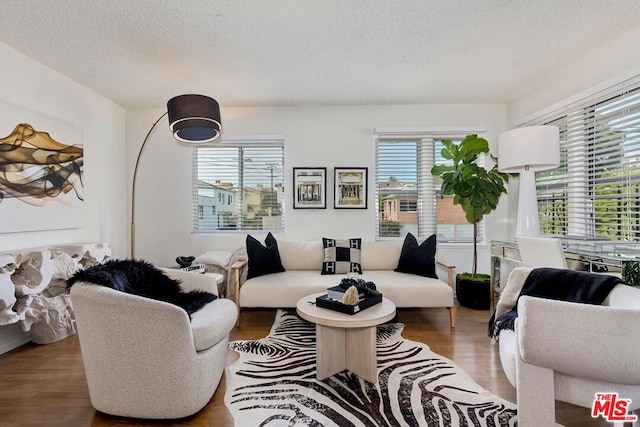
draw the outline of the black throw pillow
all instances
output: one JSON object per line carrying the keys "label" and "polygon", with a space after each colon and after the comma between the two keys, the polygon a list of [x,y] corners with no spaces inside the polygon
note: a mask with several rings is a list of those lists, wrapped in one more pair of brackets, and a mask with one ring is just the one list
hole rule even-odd
{"label": "black throw pillow", "polygon": [[410,232],[406,234],[397,268],[393,271],[425,276],[437,279],[435,262],[436,246],[436,234],[432,235],[419,245],[416,239]]}
{"label": "black throw pillow", "polygon": [[277,242],[274,236],[269,232],[265,239],[265,245],[250,235],[247,235],[246,242],[246,247],[248,259],[248,266],[247,279],[269,274],[286,271],[282,264],[278,249]]}
{"label": "black throw pillow", "polygon": [[129,259],[121,260],[113,259],[77,272],[66,281],[68,289],[76,282],[81,281],[103,286],[122,292],[171,303],[184,309],[191,319],[192,314],[217,298],[215,294],[202,291],[183,292],[180,286],[181,281],[170,278],[161,270],[149,263],[141,260]]}

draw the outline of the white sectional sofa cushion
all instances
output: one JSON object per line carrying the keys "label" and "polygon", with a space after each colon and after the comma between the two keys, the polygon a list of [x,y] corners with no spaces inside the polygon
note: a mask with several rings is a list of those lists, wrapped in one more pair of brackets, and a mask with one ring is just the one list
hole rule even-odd
{"label": "white sectional sofa cushion", "polygon": [[312,271],[317,270],[319,276],[324,256],[324,249],[321,241],[310,241],[292,240],[294,241],[278,240],[278,248],[283,266],[287,271],[294,270],[307,270]]}
{"label": "white sectional sofa cushion", "polygon": [[[269,274],[244,280],[247,271],[239,272],[235,292],[228,292],[233,295],[239,308],[258,307],[276,308],[295,307],[298,300],[307,295],[324,291],[329,287],[337,285],[346,274],[326,275],[321,274],[324,251],[322,241],[277,240],[279,252],[285,272]],[[451,326],[455,326],[454,299],[452,284],[453,266],[438,262],[448,281],[392,271],[396,268],[402,247],[402,241],[381,241],[379,242],[362,242],[361,259],[363,273],[362,278],[375,283],[379,291],[399,308],[418,307],[442,307],[450,310]],[[239,263],[238,268],[246,270],[246,265]]]}

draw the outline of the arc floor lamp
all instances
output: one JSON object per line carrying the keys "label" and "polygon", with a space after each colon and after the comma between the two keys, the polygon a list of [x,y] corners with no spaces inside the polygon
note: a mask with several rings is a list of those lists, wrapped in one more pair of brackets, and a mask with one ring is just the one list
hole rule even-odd
{"label": "arc floor lamp", "polygon": [[501,172],[512,173],[520,173],[519,182],[518,205],[516,229],[516,236],[540,236],[540,231],[535,179],[535,172],[553,169],[559,166],[560,160],[559,127],[550,125],[541,125],[518,128],[507,131],[499,135],[498,148],[498,167]]}
{"label": "arc floor lamp", "polygon": [[187,94],[171,98],[167,103],[167,110],[153,124],[146,135],[141,147],[138,153],[134,169],[132,185],[131,200],[130,255],[133,259],[135,255],[135,216],[136,184],[138,168],[143,151],[152,133],[160,121],[167,115],[169,123],[169,128],[177,142],[184,144],[202,144],[215,141],[220,137],[222,129],[219,105],[215,99],[203,95]]}

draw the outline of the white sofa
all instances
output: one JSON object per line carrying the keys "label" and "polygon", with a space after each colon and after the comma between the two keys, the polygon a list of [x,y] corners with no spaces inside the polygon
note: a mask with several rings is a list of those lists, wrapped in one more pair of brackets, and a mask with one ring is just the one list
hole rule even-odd
{"label": "white sofa", "polygon": [[[318,293],[338,284],[345,275],[321,275],[324,252],[322,241],[278,240],[278,249],[285,272],[269,274],[246,280],[246,262],[238,262],[232,267],[235,271],[235,289],[227,295],[236,301],[238,308],[260,307],[275,308],[295,307],[298,300],[309,294]],[[399,308],[420,307],[443,307],[449,310],[451,327],[455,327],[455,317],[453,285],[453,270],[455,266],[436,261],[439,277],[446,277],[447,281],[393,271],[397,266],[403,243],[402,241],[380,241],[376,242],[362,242],[361,254],[362,278],[376,284],[378,290]]]}
{"label": "white sofa", "polygon": [[[582,304],[524,296],[518,302],[518,314],[515,330],[503,329],[499,335],[500,360],[507,378],[517,389],[518,413],[519,424],[523,426],[554,425],[554,399],[585,407],[591,408],[596,393],[618,392],[620,399],[631,399],[629,410],[640,409],[640,335],[635,327],[640,321],[640,289],[618,283],[601,305]],[[516,268],[511,273],[496,307],[496,317],[513,307],[523,283],[532,268]]]}

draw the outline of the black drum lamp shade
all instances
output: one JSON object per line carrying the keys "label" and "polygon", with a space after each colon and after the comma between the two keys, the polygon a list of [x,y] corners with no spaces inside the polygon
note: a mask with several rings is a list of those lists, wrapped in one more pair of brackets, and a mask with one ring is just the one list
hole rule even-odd
{"label": "black drum lamp shade", "polygon": [[152,125],[145,137],[138,153],[134,168],[131,195],[131,218],[130,257],[135,257],[135,214],[137,173],[141,157],[147,143],[153,131],[166,114],[168,118],[169,126],[175,140],[183,145],[202,144],[213,142],[220,138],[222,130],[219,103],[214,99],[203,95],[187,94],[174,97],[167,102],[167,110]]}
{"label": "black drum lamp shade", "polygon": [[167,102],[167,109],[169,125],[175,139],[181,142],[191,144],[198,144],[212,142],[219,138],[221,134],[221,122],[219,104],[215,99],[203,95],[189,94],[174,97]]}

